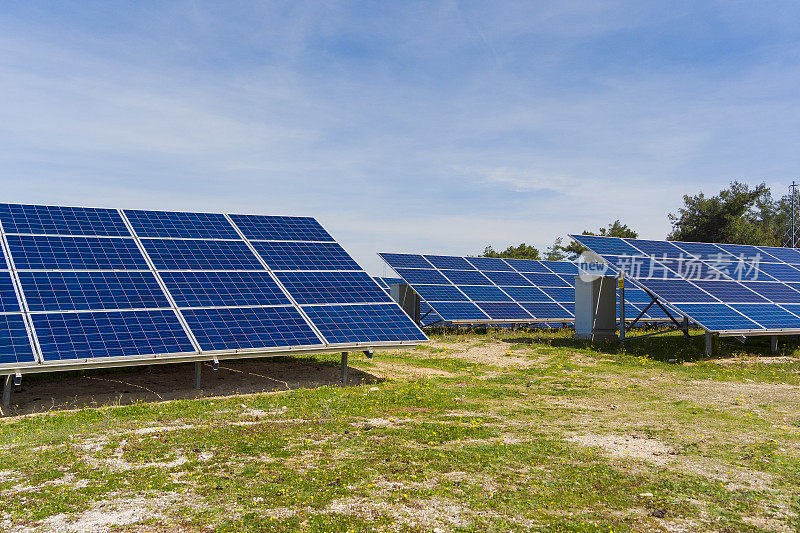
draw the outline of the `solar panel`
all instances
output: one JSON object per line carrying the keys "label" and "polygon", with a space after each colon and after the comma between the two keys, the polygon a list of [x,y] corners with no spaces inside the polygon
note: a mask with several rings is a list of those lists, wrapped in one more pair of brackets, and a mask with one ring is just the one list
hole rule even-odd
{"label": "solar panel", "polygon": [[518,272],[522,273],[529,272],[540,272],[549,273],[554,272],[542,263],[542,262],[534,260],[514,259],[505,259],[505,262],[508,264]]}
{"label": "solar panel", "polygon": [[425,336],[398,306],[393,304],[370,304],[360,305],[303,306],[304,310],[329,343],[395,342],[399,340],[408,341],[421,341],[426,340]]}
{"label": "solar panel", "polygon": [[440,273],[435,270],[429,270],[417,269],[403,268],[394,270],[408,283],[411,284],[440,284],[445,285],[449,284],[448,280]]}
{"label": "solar panel", "polygon": [[471,264],[479,270],[486,271],[513,271],[513,268],[502,259],[498,258],[472,257],[466,257],[465,259]]}
{"label": "solar panel", "polygon": [[[492,285],[492,282],[483,273],[476,271],[444,270],[442,272],[449,280],[451,282],[456,285]],[[404,278],[406,277],[402,274],[401,274]]]}
{"label": "solar panel", "polygon": [[466,295],[457,288],[451,285],[428,285],[420,284],[414,286],[414,289],[421,298],[428,301],[446,302],[469,301]]}
{"label": "solar panel", "polygon": [[[594,238],[574,234],[574,239],[598,253],[678,312],[684,314],[706,329],[723,334],[785,332],[789,330],[800,330],[799,315],[792,306],[800,304],[800,266],[800,251],[791,249],[732,244],[699,243],[672,241],[644,241],[636,239]],[[634,247],[638,254],[651,253],[651,257],[645,259],[653,267],[648,275],[630,268],[630,264],[624,264],[620,252],[627,247]],[[660,277],[656,273],[660,270],[668,274]]]}
{"label": "solar panel", "polygon": [[464,257],[432,255],[424,255],[425,259],[431,263],[435,267],[439,269],[471,270],[475,269]]}
{"label": "solar panel", "polygon": [[315,345],[322,343],[295,307],[277,307],[194,309],[184,310],[183,314],[191,330],[204,351],[248,350],[269,347],[297,347]]}
{"label": "solar panel", "polygon": [[512,302],[475,302],[485,313],[493,318],[501,320],[518,320],[527,321],[533,317],[523,309],[519,304]]}
{"label": "solar panel", "polygon": [[425,259],[422,255],[412,254],[380,253],[379,254],[393,269],[400,268],[429,269],[434,268],[432,264]]}
{"label": "solar panel", "polygon": [[139,237],[160,237],[206,239],[238,239],[239,235],[224,215],[217,213],[203,213],[131,210],[124,210],[125,214]]}
{"label": "solar panel", "polygon": [[130,233],[118,211],[113,209],[48,206],[12,204],[0,204],[0,222],[5,233],[65,235],[108,236],[130,236]]}
{"label": "solar panel", "polygon": [[163,271],[160,275],[178,307],[254,306],[277,305],[289,305],[290,301],[268,272],[264,271],[245,272],[241,271],[195,271],[191,272],[181,271]]}
{"label": "solar panel", "polygon": [[[0,366],[17,370],[43,364],[57,371],[120,358],[161,362],[202,358],[204,353],[227,354],[264,352],[279,353],[299,347],[320,352],[335,344],[337,349],[407,344],[426,340],[424,334],[313,218],[295,217],[30,206],[2,204],[0,210],[2,256],[12,260],[4,266],[17,271],[0,270]],[[327,328],[334,341],[322,337],[317,329]],[[336,329],[338,316],[345,316],[341,332]],[[316,325],[302,305],[319,318]],[[23,295],[26,307],[19,305]]]}
{"label": "solar panel", "polygon": [[277,272],[277,276],[288,292],[300,305],[311,304],[334,303],[391,302],[384,291],[364,272]]}
{"label": "solar panel", "polygon": [[173,310],[150,310],[142,311],[87,312],[77,313],[43,313],[31,315],[45,363],[92,358],[126,357],[157,354],[191,353],[195,350]]}
{"label": "solar panel", "polygon": [[161,239],[145,239],[141,242],[157,269],[162,270],[263,270],[264,268],[258,259],[243,241],[225,240],[183,240]]}
{"label": "solar panel", "polygon": [[515,272],[485,271],[484,275],[497,285],[500,286],[529,286],[532,284],[522,275]]}
{"label": "solar panel", "polygon": [[127,272],[63,272],[41,271],[21,271],[19,275],[22,288],[30,311],[53,311],[154,308],[169,308],[170,304],[152,272],[131,271]]}
{"label": "solar panel", "polygon": [[435,302],[430,306],[445,320],[455,322],[477,322],[490,320],[490,317],[482,311],[475,303],[469,302]]}
{"label": "solar panel", "polygon": [[334,242],[327,243],[295,242],[257,242],[253,243],[254,248],[271,270],[361,270],[358,265],[339,244]]}
{"label": "solar panel", "polygon": [[536,287],[530,286],[528,287],[503,287],[503,291],[507,294],[514,300],[518,302],[552,302],[551,298],[545,294],[542,290]]}
{"label": "solar panel", "polygon": [[459,289],[474,302],[498,302],[511,301],[511,298],[499,288],[494,286],[459,286]]}
{"label": "solar panel", "polygon": [[314,219],[310,217],[297,217],[250,215],[239,215],[235,214],[229,216],[247,239],[254,240],[316,241],[334,241],[330,234]]}
{"label": "solar panel", "polygon": [[11,256],[17,269],[62,269],[66,270],[105,269],[114,270],[131,269],[148,270],[148,265],[132,238],[74,237],[8,235],[7,239]]}

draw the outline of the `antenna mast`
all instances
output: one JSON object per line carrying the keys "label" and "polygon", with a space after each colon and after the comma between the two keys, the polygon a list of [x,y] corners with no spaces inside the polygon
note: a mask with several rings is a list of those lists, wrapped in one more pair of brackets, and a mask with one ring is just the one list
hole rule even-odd
{"label": "antenna mast", "polygon": [[783,246],[786,247],[797,248],[800,243],[800,224],[797,217],[800,216],[800,197],[798,197],[798,190],[799,184],[794,181],[789,187],[790,193],[788,197],[790,204],[790,219],[787,230],[784,235]]}

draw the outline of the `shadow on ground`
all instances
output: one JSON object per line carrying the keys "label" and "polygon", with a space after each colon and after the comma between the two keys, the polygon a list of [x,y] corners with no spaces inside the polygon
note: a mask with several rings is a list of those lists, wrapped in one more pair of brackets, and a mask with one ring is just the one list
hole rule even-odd
{"label": "shadow on ground", "polygon": [[[13,386],[10,407],[2,410],[4,415],[11,416],[59,410],[150,402],[256,393],[326,386],[340,385],[340,365],[310,358],[273,357],[269,358],[222,361],[215,372],[209,362],[202,365],[202,389],[194,389],[194,363],[156,365],[62,373],[25,375],[21,386]],[[382,379],[349,366],[347,385],[352,386],[380,382]]]}

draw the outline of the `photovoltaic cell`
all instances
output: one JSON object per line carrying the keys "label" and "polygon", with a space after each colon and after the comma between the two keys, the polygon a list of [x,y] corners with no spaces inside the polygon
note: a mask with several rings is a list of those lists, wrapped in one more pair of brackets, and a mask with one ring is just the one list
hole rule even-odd
{"label": "photovoltaic cell", "polygon": [[525,273],[524,275],[534,286],[545,287],[567,287],[571,285],[566,283],[557,274],[535,273]]}
{"label": "photovoltaic cell", "polygon": [[322,333],[329,343],[422,341],[427,339],[423,333],[413,324],[399,307],[395,305],[371,304],[361,305],[304,306],[303,309],[314,324]]}
{"label": "photovoltaic cell", "polygon": [[676,258],[685,257],[688,253],[667,241],[661,241],[634,239],[625,239],[626,242],[634,246],[645,255],[650,256],[654,256],[658,258]]}
{"label": "photovoltaic cell", "polygon": [[550,302],[523,302],[519,304],[535,318],[540,319],[557,319],[562,318],[566,320],[573,318],[573,314],[562,307],[559,304]]}
{"label": "photovoltaic cell", "polygon": [[125,272],[62,272],[40,271],[21,271],[19,275],[28,306],[31,311],[58,311],[81,310],[124,309],[170,307],[170,303],[152,273],[135,271]]}
{"label": "photovoltaic cell", "polygon": [[574,303],[575,296],[575,292],[574,288],[562,287],[542,287],[541,290],[557,302],[570,302]]}
{"label": "photovoltaic cell", "polygon": [[644,282],[645,286],[660,297],[670,302],[715,302],[716,299],[702,291],[689,281],[682,279],[673,279],[667,280],[655,279],[651,279]]}
{"label": "photovoltaic cell", "polygon": [[[442,272],[454,285],[492,285],[492,282],[481,273],[477,271],[447,270],[443,270]],[[405,274],[399,272],[397,273],[405,278]],[[410,280],[409,283],[413,283]],[[446,280],[445,283],[449,283]]]}
{"label": "photovoltaic cell", "polygon": [[436,302],[435,309],[444,320],[452,321],[485,320],[489,319],[489,316],[479,309],[474,303],[468,302]]}
{"label": "photovoltaic cell", "polygon": [[245,350],[265,348],[305,346],[321,344],[320,340],[295,308],[291,307],[194,309],[181,311],[183,315],[203,351],[234,350]]}
{"label": "photovoltaic cell", "polygon": [[493,319],[502,320],[509,320],[513,319],[526,320],[532,318],[530,314],[525,311],[519,304],[511,302],[507,303],[481,302],[476,302],[479,307],[488,315]]}
{"label": "photovoltaic cell", "polygon": [[578,266],[574,263],[569,262],[565,261],[543,261],[542,263],[546,266],[552,271],[558,274],[569,275],[576,275],[579,273]]}
{"label": "photovoltaic cell", "polygon": [[721,248],[711,243],[683,242],[679,241],[675,241],[674,244],[681,249],[699,259],[704,260],[715,258],[728,261],[735,260],[736,256],[726,252]]}
{"label": "photovoltaic cell", "polygon": [[0,220],[6,233],[77,235],[122,236],[131,236],[118,210],[112,209],[12,204],[0,204]]}
{"label": "photovoltaic cell", "polygon": [[620,239],[615,238],[585,235],[572,236],[579,240],[585,246],[589,248],[596,253],[600,255],[626,255],[630,256],[641,255],[639,251],[628,243]]}
{"label": "photovoltaic cell", "polygon": [[[757,266],[760,273],[765,273],[770,277],[785,282],[800,282],[800,270],[784,263],[761,263]],[[767,276],[764,280],[770,280]]]}
{"label": "photovoltaic cell", "polygon": [[336,303],[387,302],[392,301],[380,287],[364,272],[277,272],[276,275],[288,292],[300,305],[309,304]]}
{"label": "photovoltaic cell", "polygon": [[767,300],[738,282],[732,281],[706,281],[699,280],[692,282],[696,285],[721,301],[727,303],[751,303],[766,302]]}
{"label": "photovoltaic cell", "polygon": [[429,302],[448,301],[468,301],[468,298],[460,291],[456,287],[449,285],[415,285],[414,289],[421,298]]}
{"label": "photovoltaic cell", "polygon": [[151,311],[128,311],[36,314],[31,315],[45,362],[51,362],[89,358],[121,357],[142,355],[193,352],[193,347],[173,310],[153,310]]}
{"label": "photovoltaic cell", "polygon": [[761,295],[775,303],[800,303],[800,292],[799,292],[784,284],[776,282],[753,282],[746,285],[751,289]]}
{"label": "photovoltaic cell", "polygon": [[176,212],[135,210],[125,210],[124,212],[138,236],[143,237],[160,237],[208,239],[239,239],[239,235],[223,214],[215,213]]}
{"label": "photovoltaic cell", "polygon": [[758,247],[759,250],[786,263],[795,264],[800,264],[800,253],[797,249],[791,248],[761,247]]}
{"label": "photovoltaic cell", "polygon": [[550,302],[551,298],[549,297],[537,287],[529,286],[531,287],[504,287],[503,291],[507,293],[512,299],[518,302]]}
{"label": "photovoltaic cell", "polygon": [[467,257],[466,260],[470,262],[476,269],[483,271],[513,271],[512,267],[507,264],[503,259],[496,258],[474,257]]}
{"label": "photovoltaic cell", "polygon": [[162,270],[265,270],[260,262],[243,241],[187,240],[157,239],[143,239],[141,242],[157,269]]}
{"label": "photovoltaic cell", "polygon": [[552,272],[542,262],[534,260],[516,259],[505,259],[505,262],[514,268],[517,272],[540,272],[547,273]]}
{"label": "photovoltaic cell", "polygon": [[11,315],[0,315],[0,365],[11,364],[31,364],[35,363],[35,357],[28,336],[23,317],[20,313]]}
{"label": "photovoltaic cell", "polygon": [[717,330],[742,329],[764,329],[759,324],[743,316],[727,305],[720,303],[688,303],[676,305],[679,311],[688,316],[705,328],[713,331]]}
{"label": "photovoltaic cell", "polygon": [[399,268],[394,269],[408,284],[434,284],[449,285],[450,283],[436,270],[413,269]]}
{"label": "photovoltaic cell", "polygon": [[401,268],[430,269],[434,267],[421,255],[411,254],[380,253],[380,255],[388,265],[394,269]]}
{"label": "photovoltaic cell", "polygon": [[187,272],[166,271],[161,273],[162,278],[178,307],[246,306],[265,305],[290,305],[289,299],[277,285],[268,272],[264,271],[253,272],[231,271],[222,272],[216,271]]}
{"label": "photovoltaic cell", "polygon": [[496,287],[492,286],[459,286],[458,288],[468,296],[473,302],[507,302],[511,300],[503,291]]}
{"label": "photovoltaic cell", "polygon": [[233,221],[242,232],[246,238],[256,240],[318,241],[335,241],[330,235],[314,218],[308,217],[267,216],[263,215],[239,215],[235,214],[230,216]]}
{"label": "photovoltaic cell", "polygon": [[7,235],[11,255],[17,269],[126,269],[138,269],[145,270],[149,267],[133,239],[123,238],[78,237],[30,236]]}
{"label": "photovoltaic cell", "polygon": [[532,284],[522,275],[515,272],[487,271],[483,274],[498,286],[529,286]]}
{"label": "photovoltaic cell", "polygon": [[21,312],[20,304],[17,298],[10,272],[0,272],[0,312],[4,313],[13,312]]}
{"label": "photovoltaic cell", "polygon": [[321,243],[305,242],[254,242],[253,245],[257,252],[272,270],[360,270],[359,266],[338,243],[332,242]]}
{"label": "photovoltaic cell", "polygon": [[775,304],[768,303],[766,304],[731,304],[731,307],[757,322],[762,326],[766,328],[800,328],[800,318]]}
{"label": "photovoltaic cell", "polygon": [[434,267],[441,269],[471,270],[475,269],[464,257],[432,255],[426,255],[424,256]]}

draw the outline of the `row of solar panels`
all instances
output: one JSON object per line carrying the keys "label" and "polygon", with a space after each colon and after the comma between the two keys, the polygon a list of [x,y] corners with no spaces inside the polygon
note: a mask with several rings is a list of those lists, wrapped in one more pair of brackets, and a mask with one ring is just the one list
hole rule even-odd
{"label": "row of solar panels", "polygon": [[0,271],[0,365],[18,368],[25,365],[59,363],[97,358],[125,358],[172,354],[262,351],[349,345],[384,345],[427,340],[422,332],[313,218],[79,208],[0,204],[0,228],[3,260]]}
{"label": "row of solar panels", "polygon": [[709,331],[726,334],[800,331],[800,251],[795,249],[744,245],[662,241],[571,235],[572,238],[601,256],[609,263],[614,271],[620,271]]}
{"label": "row of solar panels", "polygon": [[[457,323],[508,322],[572,322],[574,318],[574,279],[578,274],[578,266],[571,262],[408,254],[380,253],[383,259],[443,320]],[[652,300],[643,290],[634,286],[626,290],[626,317],[630,320],[640,315]],[[659,307],[651,307],[641,316],[645,321],[664,320],[668,317]]]}

